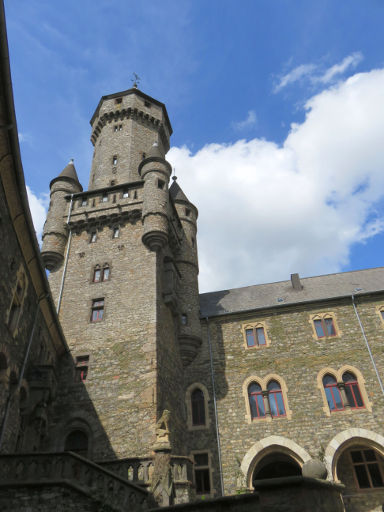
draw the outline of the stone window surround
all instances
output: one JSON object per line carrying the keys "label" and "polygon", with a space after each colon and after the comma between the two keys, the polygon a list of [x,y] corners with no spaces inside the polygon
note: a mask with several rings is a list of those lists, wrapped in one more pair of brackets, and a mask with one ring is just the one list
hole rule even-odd
{"label": "stone window surround", "polygon": [[[27,292],[28,285],[28,281],[26,273],[22,263],[16,273],[16,278],[15,283],[12,289],[11,294],[12,299],[10,302],[9,307],[6,314],[6,324],[12,336],[16,337],[18,333],[20,320],[23,312],[23,308]],[[16,299],[17,287],[22,281],[24,285],[22,297],[21,297],[19,306],[20,308],[16,322],[15,326],[12,330],[9,325],[10,315],[15,299]]]}
{"label": "stone window surround", "polygon": [[[288,398],[288,389],[284,379],[280,376],[272,373],[263,378],[254,375],[247,378],[244,382],[242,387],[243,395],[245,400],[246,410],[245,418],[248,424],[255,424],[259,421],[279,421],[290,420],[292,417],[292,412],[289,407]],[[265,407],[266,413],[265,417],[254,419],[252,419],[249,401],[248,390],[249,385],[253,382],[255,382],[261,386],[263,393],[264,403],[266,406],[266,402],[265,398],[268,393],[267,390],[267,385],[272,380],[277,381],[280,385],[285,407],[286,415],[284,416],[274,416],[272,417],[269,411],[269,400],[268,403],[268,407]]]}
{"label": "stone window surround", "polygon": [[[195,382],[189,386],[186,391],[185,398],[186,407],[187,411],[187,429],[192,431],[199,430],[208,429],[210,425],[209,408],[208,406],[209,402],[209,394],[206,386],[199,382]],[[193,425],[192,420],[192,408],[191,397],[192,393],[197,387],[202,391],[204,396],[205,418],[205,425]]]}
{"label": "stone window surround", "polygon": [[[270,337],[269,339],[267,325],[265,321],[258,321],[256,322],[251,322],[242,325],[243,342],[246,350],[252,350],[256,349],[257,350],[266,348],[270,346],[271,342]],[[255,344],[255,346],[251,347],[249,347],[247,343],[246,332],[247,329],[253,329],[260,328],[260,327],[264,329],[264,334],[266,342],[265,345],[261,345]]]}
{"label": "stone window surround", "polygon": [[[338,370],[328,367],[321,369],[317,376],[317,386],[320,390],[323,402],[323,412],[329,417],[334,414],[338,415],[341,414],[349,414],[363,410],[372,411],[372,404],[369,400],[365,387],[365,380],[363,377],[361,372],[355,367],[349,365],[345,365]],[[352,372],[356,377],[365,407],[363,408],[352,408],[347,405],[344,409],[332,412],[330,411],[323,384],[323,378],[327,373],[335,377],[339,386],[340,383],[340,389],[344,405],[348,403],[343,395],[344,383],[341,376],[346,372]]]}
{"label": "stone window surround", "polygon": [[[194,462],[194,455],[197,454],[207,454],[208,456],[208,466],[210,482],[210,493],[204,494],[195,494],[198,499],[203,496],[208,497],[214,497],[216,493],[216,491],[213,486],[213,475],[214,470],[212,462],[212,454],[210,450],[208,449],[204,450],[202,449],[200,450],[192,450],[190,453],[190,457]],[[193,482],[195,486],[195,472],[193,469]]]}
{"label": "stone window surround", "polygon": [[[336,313],[331,311],[316,313],[310,315],[309,322],[312,328],[312,335],[313,339],[317,341],[326,340],[337,338],[339,338],[342,334],[338,326]],[[329,336],[324,336],[319,338],[316,332],[314,321],[317,320],[323,320],[327,318],[332,318],[334,327],[336,334]]]}

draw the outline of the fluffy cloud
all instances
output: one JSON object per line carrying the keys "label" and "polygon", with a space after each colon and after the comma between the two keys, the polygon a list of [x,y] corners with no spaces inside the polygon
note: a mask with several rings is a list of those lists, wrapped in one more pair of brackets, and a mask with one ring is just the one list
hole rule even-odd
{"label": "fluffy cloud", "polygon": [[291,271],[306,275],[338,271],[348,262],[350,247],[384,230],[383,214],[376,211],[378,202],[384,198],[384,147],[382,141],[384,130],[384,70],[375,70],[368,73],[356,74],[345,81],[314,96],[306,104],[306,117],[302,124],[293,124],[283,145],[260,139],[240,140],[232,144],[209,144],[194,154],[186,147],[173,147],[168,154],[168,159],[178,170],[179,184],[191,200],[199,209],[200,291],[221,289],[289,278]]}
{"label": "fluffy cloud", "polygon": [[44,194],[39,197],[35,195],[31,189],[27,185],[27,193],[32,217],[37,237],[40,243],[43,228],[46,217],[48,202],[49,204],[49,198],[48,194]]}

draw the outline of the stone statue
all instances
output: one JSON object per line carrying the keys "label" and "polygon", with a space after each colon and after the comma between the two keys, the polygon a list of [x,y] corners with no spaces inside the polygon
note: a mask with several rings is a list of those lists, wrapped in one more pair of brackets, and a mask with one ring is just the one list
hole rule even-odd
{"label": "stone statue", "polygon": [[169,427],[170,411],[164,410],[162,415],[156,424],[156,441],[154,447],[154,451],[170,450],[169,432]]}

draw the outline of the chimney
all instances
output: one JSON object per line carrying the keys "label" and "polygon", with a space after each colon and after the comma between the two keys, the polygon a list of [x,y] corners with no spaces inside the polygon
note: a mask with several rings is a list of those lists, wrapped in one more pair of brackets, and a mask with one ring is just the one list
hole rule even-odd
{"label": "chimney", "polygon": [[303,289],[303,287],[300,281],[300,278],[298,273],[293,273],[295,274],[291,274],[291,281],[293,289],[299,291]]}

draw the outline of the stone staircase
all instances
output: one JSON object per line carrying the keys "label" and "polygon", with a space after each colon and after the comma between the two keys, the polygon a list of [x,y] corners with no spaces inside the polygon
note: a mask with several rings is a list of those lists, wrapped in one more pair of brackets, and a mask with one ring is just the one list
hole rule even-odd
{"label": "stone staircase", "polygon": [[[65,452],[61,453],[43,453],[0,455],[0,504],[7,507],[1,510],[20,510],[12,507],[12,503],[8,509],[6,495],[12,499],[11,489],[17,489],[18,501],[24,492],[27,501],[29,495],[33,494],[32,490],[36,487],[40,489],[39,493],[43,496],[44,490],[65,487],[67,493],[81,494],[83,502],[86,497],[90,503],[88,510],[107,510],[119,512],[142,512],[157,506],[151,495],[147,491],[115,473],[72,452]],[[43,502],[39,510],[59,510],[54,500],[45,507]],[[84,509],[83,505],[78,510]]]}

